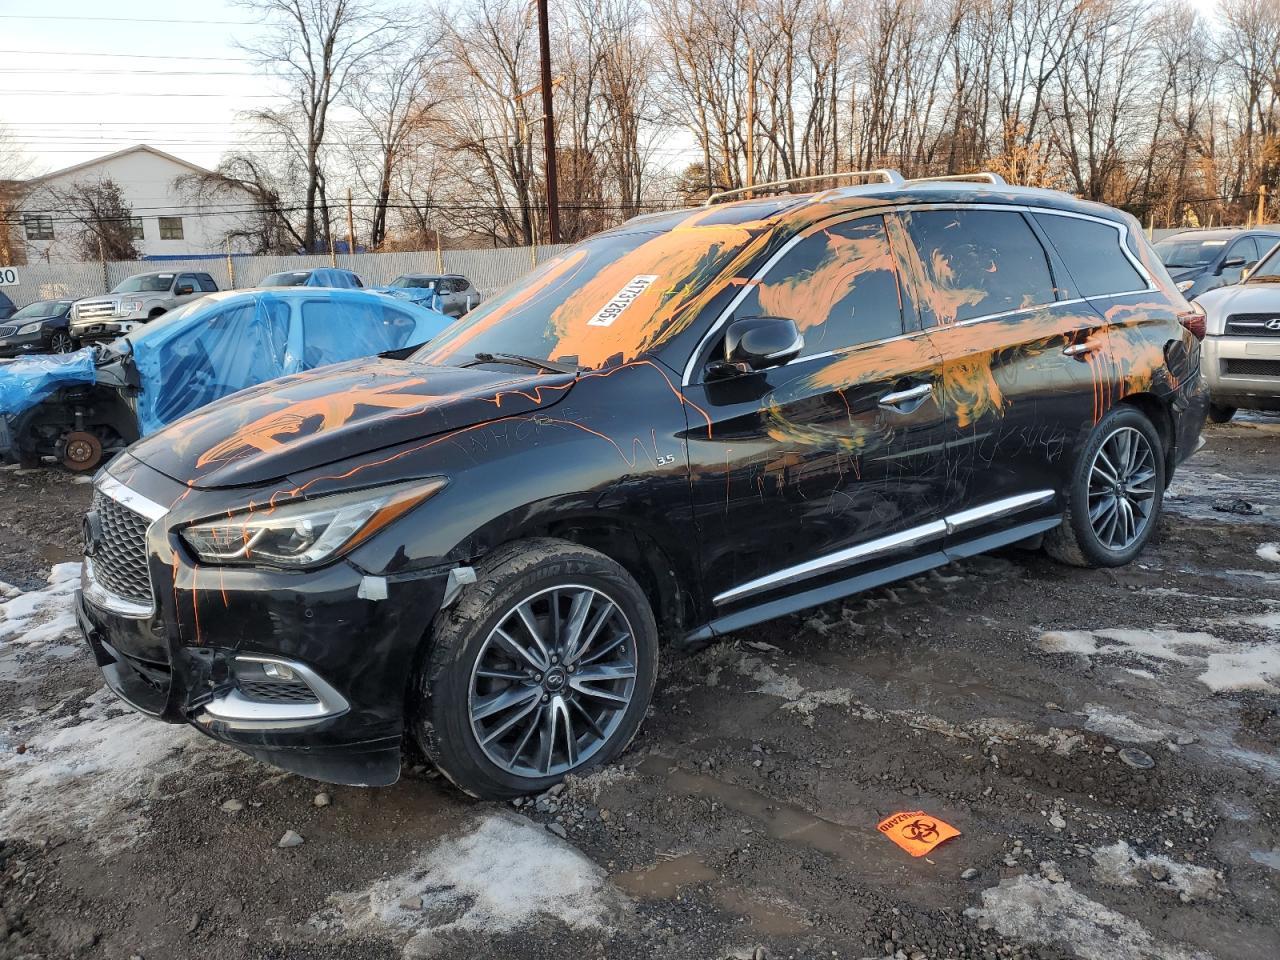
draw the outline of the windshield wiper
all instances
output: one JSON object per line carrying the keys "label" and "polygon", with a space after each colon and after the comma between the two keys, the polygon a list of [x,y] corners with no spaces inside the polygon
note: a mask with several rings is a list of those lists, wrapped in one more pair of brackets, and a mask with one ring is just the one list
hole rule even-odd
{"label": "windshield wiper", "polygon": [[[482,363],[504,363],[527,366],[536,369],[567,374],[576,374],[579,368],[574,365],[509,353],[501,353],[479,352],[474,355],[474,361]],[[475,362],[462,365],[471,366]]]}
{"label": "windshield wiper", "polygon": [[1248,283],[1255,283],[1280,282],[1280,275],[1264,275],[1260,276],[1256,275],[1251,275],[1248,279],[1243,282]]}

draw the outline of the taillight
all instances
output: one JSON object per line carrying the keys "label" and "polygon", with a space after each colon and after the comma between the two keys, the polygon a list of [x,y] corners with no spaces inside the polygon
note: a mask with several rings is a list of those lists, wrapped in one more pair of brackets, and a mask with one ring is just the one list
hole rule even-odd
{"label": "taillight", "polygon": [[1206,334],[1206,316],[1202,308],[1193,303],[1192,310],[1179,314],[1179,322],[1195,336],[1197,340],[1202,341]]}

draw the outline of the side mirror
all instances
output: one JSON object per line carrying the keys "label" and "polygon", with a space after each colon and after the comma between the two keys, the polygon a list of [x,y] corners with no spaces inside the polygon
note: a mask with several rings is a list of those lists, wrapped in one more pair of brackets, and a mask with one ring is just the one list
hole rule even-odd
{"label": "side mirror", "polygon": [[182,296],[194,294],[194,288],[189,285],[180,285],[175,290],[175,296]]}
{"label": "side mirror", "polygon": [[1244,256],[1232,256],[1223,261],[1219,268],[1219,272],[1244,266],[1246,262]]}
{"label": "side mirror", "polygon": [[726,332],[724,344],[724,358],[711,364],[709,370],[716,378],[721,378],[763,370],[783,365],[796,357],[804,347],[804,339],[793,320],[775,317],[751,317],[737,320],[730,324]]}

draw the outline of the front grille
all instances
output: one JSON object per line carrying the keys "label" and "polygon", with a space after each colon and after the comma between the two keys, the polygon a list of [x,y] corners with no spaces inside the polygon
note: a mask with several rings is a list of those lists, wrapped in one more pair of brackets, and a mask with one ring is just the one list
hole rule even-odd
{"label": "front grille", "polygon": [[95,489],[93,498],[93,510],[97,513],[101,529],[101,537],[91,558],[93,578],[103,587],[115,595],[138,604],[154,606],[147,561],[146,532],[151,520]]}
{"label": "front grille", "polygon": [[76,319],[99,319],[113,317],[117,306],[113,301],[88,301],[77,304],[74,309]]}
{"label": "front grille", "polygon": [[1224,333],[1229,336],[1273,337],[1280,337],[1280,313],[1249,313],[1228,315]]}
{"label": "front grille", "polygon": [[299,680],[289,681],[270,679],[259,680],[255,679],[246,679],[242,677],[238,681],[239,688],[245,697],[252,700],[269,703],[318,703],[318,698],[307,684]]}
{"label": "front grille", "polygon": [[1222,361],[1223,365],[1222,374],[1227,376],[1280,377],[1280,360],[1243,358],[1231,358]]}
{"label": "front grille", "polygon": [[0,338],[3,338],[15,335],[18,328],[13,325],[0,325]]}

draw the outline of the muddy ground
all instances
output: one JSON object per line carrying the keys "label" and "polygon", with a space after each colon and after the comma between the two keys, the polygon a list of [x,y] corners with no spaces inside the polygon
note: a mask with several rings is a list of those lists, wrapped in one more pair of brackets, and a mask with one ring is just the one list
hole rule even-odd
{"label": "muddy ground", "polygon": [[[1078,957],[1084,960],[1261,960],[1280,956],[1280,448],[1280,421],[1257,416],[1207,431],[1208,445],[1176,480],[1158,539],[1135,566],[1110,572],[1066,569],[1033,552],[982,558],[743,633],[691,657],[667,657],[650,720],[620,765],[521,806],[472,802],[418,765],[393,789],[334,788],[276,772],[190,731],[134,717],[107,695],[67,616],[87,486],[57,472],[0,472],[0,581],[13,585],[0,600],[0,957],[449,958],[838,958]],[[915,860],[875,830],[882,817],[916,810],[954,825],[962,834]],[[287,830],[304,842],[279,848]]]}

